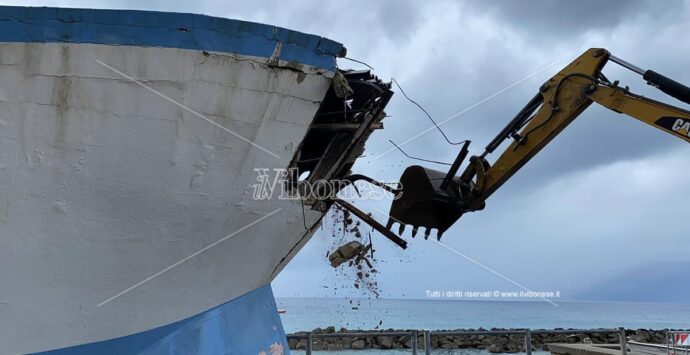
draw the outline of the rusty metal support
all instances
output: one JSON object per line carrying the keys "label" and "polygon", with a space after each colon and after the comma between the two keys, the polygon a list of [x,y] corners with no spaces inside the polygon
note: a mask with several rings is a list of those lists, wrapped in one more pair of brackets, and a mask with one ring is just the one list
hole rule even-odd
{"label": "rusty metal support", "polygon": [[344,208],[355,215],[363,221],[372,227],[387,238],[403,249],[407,249],[407,242],[401,238],[391,231],[387,229],[373,218],[357,208],[353,205],[345,201],[338,198],[331,199],[337,204]]}

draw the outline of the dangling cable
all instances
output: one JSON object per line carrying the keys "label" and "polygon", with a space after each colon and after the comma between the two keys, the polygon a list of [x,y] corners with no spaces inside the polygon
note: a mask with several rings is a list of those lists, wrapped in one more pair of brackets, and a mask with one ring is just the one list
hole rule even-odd
{"label": "dangling cable", "polygon": [[416,160],[439,164],[451,166],[453,164],[444,162],[431,160],[415,157],[409,155],[396,144],[391,140],[388,141],[392,144],[399,150],[407,157]]}
{"label": "dangling cable", "polygon": [[372,70],[376,70],[373,67],[366,63],[365,62],[354,59],[347,57],[341,57],[344,59],[348,60],[365,65],[367,67]]}
{"label": "dangling cable", "polygon": [[441,129],[439,125],[438,125],[427,111],[418,103],[409,97],[407,95],[395,78],[390,78],[396,85],[405,98],[412,103],[417,106],[420,110],[424,112],[429,119],[433,124],[448,143],[452,145],[458,145],[463,144],[468,140],[464,140],[459,142],[452,142],[447,136]]}

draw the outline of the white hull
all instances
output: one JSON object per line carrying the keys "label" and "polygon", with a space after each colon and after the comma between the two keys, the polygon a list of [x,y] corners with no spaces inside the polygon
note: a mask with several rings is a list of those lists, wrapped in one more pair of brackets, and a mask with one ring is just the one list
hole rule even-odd
{"label": "white hull", "polygon": [[[332,73],[305,66],[301,71],[271,68],[263,58],[171,48],[154,48],[80,44],[0,43],[0,287],[0,342],[3,353],[23,353],[60,348],[133,334],[190,317],[269,283],[309,238],[304,226],[301,205],[294,201],[252,201],[252,184],[256,183],[255,168],[285,168],[294,155],[331,82]],[[278,209],[275,214],[144,283],[138,283]],[[277,155],[277,158],[202,119],[191,109]],[[187,108],[178,105],[121,75],[126,74]],[[313,225],[320,215],[307,209],[306,222]],[[99,307],[105,301],[134,285],[138,286]]]}

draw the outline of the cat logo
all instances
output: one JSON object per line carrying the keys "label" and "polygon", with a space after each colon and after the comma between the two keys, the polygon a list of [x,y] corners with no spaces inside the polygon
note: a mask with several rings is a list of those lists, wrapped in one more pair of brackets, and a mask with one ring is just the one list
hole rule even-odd
{"label": "cat logo", "polygon": [[655,122],[655,124],[663,128],[674,132],[675,133],[688,137],[690,137],[690,119],[683,118],[679,117],[672,117],[666,116],[662,117]]}
{"label": "cat logo", "polygon": [[672,125],[672,130],[678,133],[683,134],[687,136],[690,136],[690,121],[685,120],[681,118],[678,118],[674,123],[673,127]]}

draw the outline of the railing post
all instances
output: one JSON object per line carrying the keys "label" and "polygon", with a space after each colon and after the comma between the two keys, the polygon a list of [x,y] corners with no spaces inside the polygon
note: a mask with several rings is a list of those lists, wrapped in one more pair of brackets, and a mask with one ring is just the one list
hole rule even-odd
{"label": "railing post", "polygon": [[307,341],[305,355],[312,355],[312,332],[308,332],[307,335]]}
{"label": "railing post", "polygon": [[413,330],[411,333],[411,343],[412,355],[417,355],[418,353],[418,332],[417,330]]}
{"label": "railing post", "polygon": [[621,354],[623,355],[627,355],[627,345],[625,332],[625,328],[621,327],[619,327],[619,336],[620,340]]}
{"label": "railing post", "polygon": [[430,330],[424,330],[424,339],[425,353],[426,355],[430,355],[431,353],[431,334]]}
{"label": "railing post", "polygon": [[524,338],[525,344],[525,349],[526,355],[530,355],[532,354],[532,350],[531,337],[532,336],[530,328],[525,331],[525,340]]}

